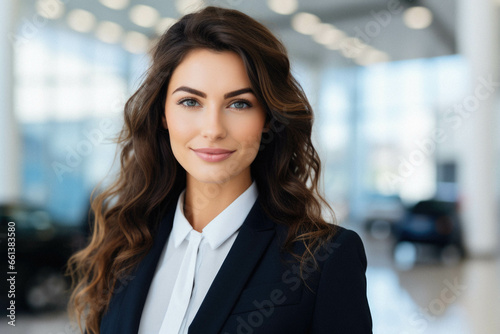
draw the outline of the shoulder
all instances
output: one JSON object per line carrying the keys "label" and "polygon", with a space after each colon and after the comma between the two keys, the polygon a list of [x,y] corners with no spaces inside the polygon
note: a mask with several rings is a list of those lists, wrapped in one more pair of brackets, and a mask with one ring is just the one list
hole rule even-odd
{"label": "shoulder", "polygon": [[[340,276],[338,275],[349,276],[349,271],[353,275],[364,275],[367,267],[367,261],[363,243],[359,235],[355,231],[339,226],[335,226],[333,233],[329,240],[321,245],[313,255],[319,269],[322,280],[326,279],[331,280],[331,275]],[[323,276],[329,276],[325,279]]]}
{"label": "shoulder", "polygon": [[[307,241],[295,232],[290,237],[291,226],[274,221],[262,211],[260,219],[267,221],[266,225],[259,221],[259,226],[266,226],[275,230],[276,234],[275,239],[281,250],[284,257],[287,262],[296,263],[297,257],[294,262],[292,254],[306,256],[302,259],[316,262],[320,272],[323,272],[322,268],[326,267],[331,270],[338,266],[353,266],[363,273],[366,269],[367,265],[367,261],[363,243],[358,233],[350,229],[334,224],[328,224],[328,237],[316,238],[313,237],[315,231],[306,231],[305,235],[308,235]],[[314,255],[314,259],[306,254],[312,254],[308,251],[315,249]],[[296,240],[289,245],[285,243],[294,238]],[[320,247],[313,247],[319,243]],[[312,265],[314,268],[314,263],[307,263]]]}
{"label": "shoulder", "polygon": [[[366,267],[367,263],[364,246],[362,240],[357,232],[338,225],[332,225],[330,236],[326,242],[323,242],[314,255],[316,260],[324,263],[319,263],[321,268],[325,263],[325,262],[339,260],[341,257],[343,261],[359,263],[365,267]],[[289,232],[289,227],[277,223],[276,228],[277,235],[282,244]],[[306,248],[303,242],[295,242],[293,249],[296,253],[300,252],[300,253],[304,252]]]}
{"label": "shoulder", "polygon": [[360,237],[356,232],[345,228],[339,227],[336,234],[325,246],[325,252],[317,254],[320,270],[320,277],[317,292],[315,314],[313,323],[314,333],[320,333],[324,327],[338,328],[340,333],[372,333],[372,322],[370,310],[367,298],[367,290],[366,273],[367,263],[364,246]]}
{"label": "shoulder", "polygon": [[[332,230],[332,234],[327,241],[323,241],[319,247],[311,247],[303,241],[295,241],[290,249],[282,248],[282,255],[287,263],[291,263],[292,266],[303,266],[307,272],[308,270],[306,283],[314,285],[328,284],[336,282],[340,285],[347,284],[351,281],[358,281],[359,284],[365,285],[365,274],[367,267],[367,260],[364,246],[361,238],[355,231],[336,225]],[[277,225],[276,228],[279,244],[283,247],[285,238],[289,231],[289,227]],[[314,250],[314,254],[311,257],[309,250]],[[301,261],[296,257],[301,257]]]}
{"label": "shoulder", "polygon": [[354,231],[343,227],[337,226],[334,236],[326,243],[325,248],[331,256],[330,260],[335,257],[342,257],[343,261],[354,263],[358,263],[366,268],[367,264],[366,256],[364,247],[361,237]]}

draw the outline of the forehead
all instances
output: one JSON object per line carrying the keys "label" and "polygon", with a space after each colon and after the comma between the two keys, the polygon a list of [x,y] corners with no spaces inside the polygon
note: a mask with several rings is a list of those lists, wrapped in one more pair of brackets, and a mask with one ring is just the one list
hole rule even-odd
{"label": "forehead", "polygon": [[217,88],[224,89],[235,89],[250,87],[250,82],[242,59],[237,53],[230,51],[217,52],[209,49],[194,49],[187,54],[174,71],[170,80],[169,88],[169,92],[171,92],[181,85],[185,85],[197,89],[213,89]]}

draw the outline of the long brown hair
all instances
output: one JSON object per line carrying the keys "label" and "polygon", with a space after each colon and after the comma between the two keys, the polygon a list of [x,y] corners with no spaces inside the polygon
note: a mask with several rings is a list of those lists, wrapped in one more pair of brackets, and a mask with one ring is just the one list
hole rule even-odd
{"label": "long brown hair", "polygon": [[127,102],[124,109],[124,126],[118,138],[121,168],[117,180],[108,188],[93,198],[92,207],[95,216],[91,240],[88,246],[74,255],[68,262],[68,273],[73,277],[74,287],[69,306],[70,314],[75,315],[80,325],[83,319],[88,333],[99,333],[100,320],[107,308],[116,282],[127,275],[148,251],[152,245],[155,231],[168,206],[174,202],[186,184],[186,173],[176,160],[171,149],[168,133],[162,126],[167,87],[173,71],[190,51],[196,48],[235,52],[242,58],[254,92],[266,110],[269,131],[263,134],[259,151],[251,167],[252,176],[258,187],[260,204],[274,221],[290,227],[282,250],[292,253],[292,245],[298,240],[306,246],[303,254],[291,254],[303,265],[335,232],[335,225],[327,223],[322,216],[323,208],[334,214],[318,190],[321,164],[311,140],[313,117],[312,109],[301,87],[291,74],[289,60],[284,46],[266,27],[239,11],[214,7],[208,7],[198,12],[186,15],[163,34],[151,53],[152,61],[143,83]]}

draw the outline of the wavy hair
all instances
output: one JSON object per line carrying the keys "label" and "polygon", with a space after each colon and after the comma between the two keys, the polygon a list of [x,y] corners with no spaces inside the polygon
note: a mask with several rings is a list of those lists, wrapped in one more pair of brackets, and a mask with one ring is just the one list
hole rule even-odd
{"label": "wavy hair", "polygon": [[[69,305],[70,314],[76,318],[81,329],[82,320],[89,334],[99,333],[100,320],[107,309],[116,283],[130,273],[152,246],[155,231],[168,206],[177,201],[177,197],[186,185],[186,173],[176,160],[171,149],[168,133],[162,126],[167,87],[173,71],[192,49],[203,48],[218,51],[233,51],[242,58],[253,90],[264,107],[269,131],[263,134],[259,151],[251,166],[251,174],[258,187],[260,203],[266,212],[275,222],[290,227],[281,250],[291,254],[300,264],[301,272],[307,260],[314,259],[314,254],[335,232],[335,225],[327,222],[322,215],[326,208],[334,221],[333,212],[319,191],[321,163],[311,139],[313,112],[304,92],[291,73],[289,60],[284,46],[266,27],[239,11],[214,7],[207,7],[197,12],[184,16],[161,36],[151,53],[152,61],[142,84],[126,103],[124,110],[124,126],[117,139],[120,151],[120,169],[116,182],[92,198],[92,210],[95,216],[89,245],[72,256],[68,263],[68,274],[73,278],[73,290]],[[293,243],[301,241],[306,249],[301,255],[293,253]]]}

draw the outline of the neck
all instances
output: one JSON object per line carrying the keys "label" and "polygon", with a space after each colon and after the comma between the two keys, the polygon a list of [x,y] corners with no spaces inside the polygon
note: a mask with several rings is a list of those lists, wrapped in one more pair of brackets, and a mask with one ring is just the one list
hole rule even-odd
{"label": "neck", "polygon": [[250,175],[247,179],[230,181],[222,184],[210,183],[203,183],[198,181],[193,178],[188,176],[186,185],[186,189],[184,201],[184,215],[196,231],[201,232],[204,227],[225,209],[245,191],[248,189],[252,182]]}

